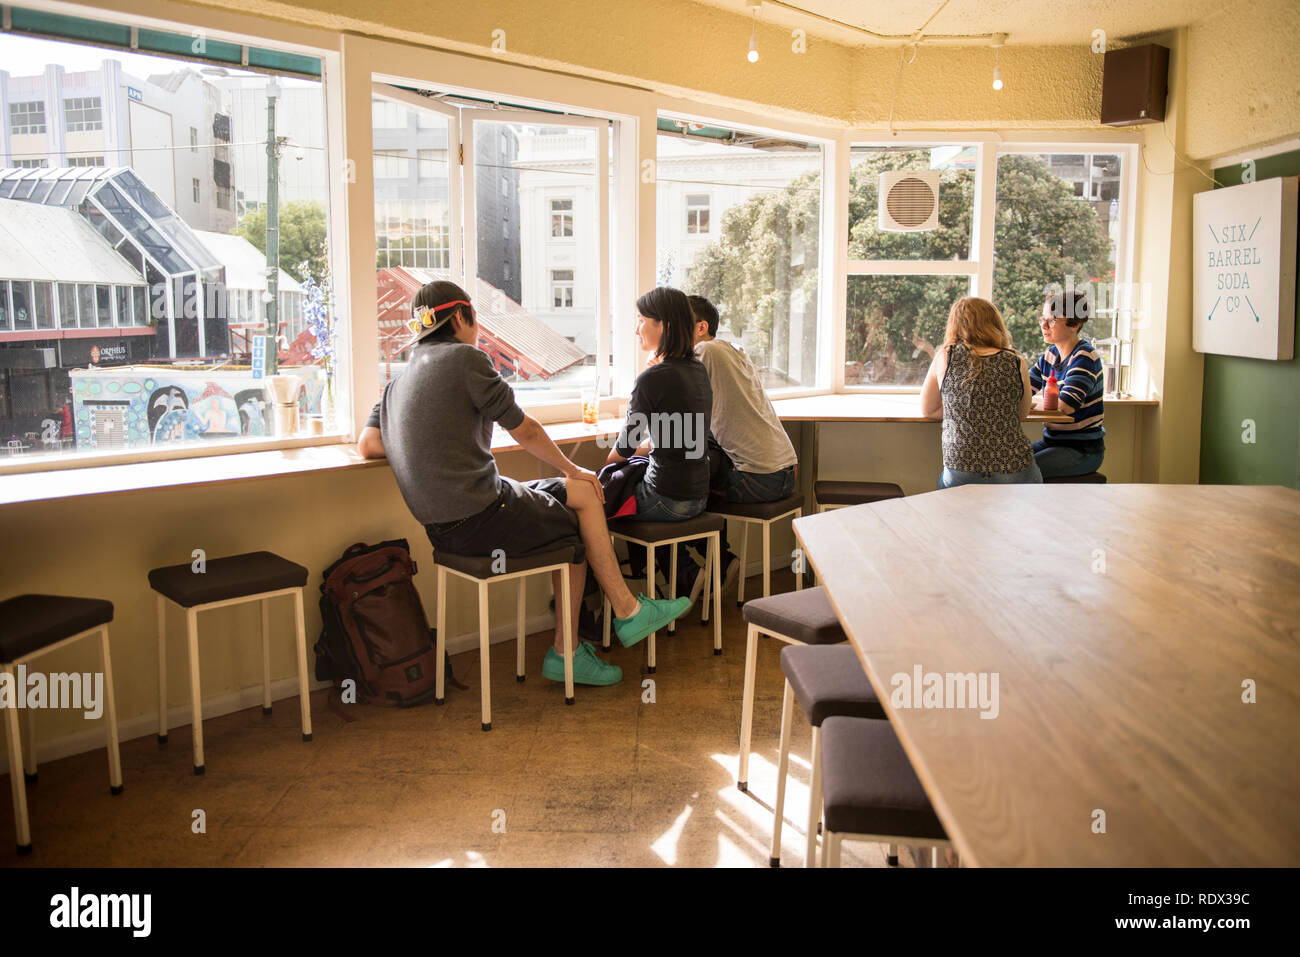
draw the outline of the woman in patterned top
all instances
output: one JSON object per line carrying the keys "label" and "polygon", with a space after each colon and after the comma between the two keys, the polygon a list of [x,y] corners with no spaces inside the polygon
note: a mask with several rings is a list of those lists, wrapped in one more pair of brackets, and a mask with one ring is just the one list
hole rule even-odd
{"label": "woman in patterned top", "polygon": [[937,487],[944,488],[965,484],[1041,483],[1042,477],[1021,424],[1030,410],[1031,394],[1027,361],[1012,349],[1010,336],[998,309],[986,300],[970,296],[957,301],[950,310],[944,342],[933,358],[921,391],[922,411],[929,418],[942,418],[943,471]]}

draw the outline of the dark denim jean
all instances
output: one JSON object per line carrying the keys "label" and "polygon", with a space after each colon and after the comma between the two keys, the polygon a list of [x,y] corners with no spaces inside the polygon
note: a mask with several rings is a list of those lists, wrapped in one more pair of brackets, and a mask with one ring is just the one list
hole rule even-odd
{"label": "dark denim jean", "polygon": [[1093,473],[1101,466],[1104,458],[1104,452],[1086,453],[1064,445],[1048,445],[1043,439],[1032,443],[1036,462],[1044,477],[1077,476]]}

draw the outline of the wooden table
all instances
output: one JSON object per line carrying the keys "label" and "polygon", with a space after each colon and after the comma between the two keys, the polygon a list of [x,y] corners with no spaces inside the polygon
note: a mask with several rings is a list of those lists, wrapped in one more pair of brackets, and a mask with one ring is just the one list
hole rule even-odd
{"label": "wooden table", "polygon": [[[963,862],[983,866],[1036,865],[1177,866],[1300,864],[1300,765],[1295,756],[1300,727],[1300,492],[1278,487],[1110,485],[963,486],[799,519],[794,527]],[[889,697],[918,666],[925,672],[998,674],[997,717],[983,720],[976,709],[904,708]],[[1254,682],[1257,703],[1243,703],[1243,682]],[[1102,811],[1106,832],[1093,833]]]}

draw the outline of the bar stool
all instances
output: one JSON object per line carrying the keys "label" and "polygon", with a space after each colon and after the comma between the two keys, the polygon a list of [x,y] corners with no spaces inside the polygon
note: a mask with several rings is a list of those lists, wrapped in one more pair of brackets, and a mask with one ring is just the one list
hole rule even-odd
{"label": "bar stool", "polygon": [[848,640],[823,588],[813,587],[807,589],[749,601],[743,607],[743,618],[748,623],[737,786],[743,792],[747,791],[755,690],[758,637],[766,635],[790,645],[834,645]]}
{"label": "bar stool", "polygon": [[159,743],[168,742],[166,678],[166,604],[167,600],[185,609],[190,677],[194,774],[205,773],[202,728],[202,712],[197,613],[253,601],[260,603],[263,670],[263,715],[271,714],[269,627],[268,600],[281,596],[293,596],[302,741],[312,741],[303,604],[303,590],[308,578],[308,569],[268,551],[261,551],[207,560],[203,572],[186,563],[152,569],[148,574],[149,585],[157,594],[157,620],[159,647]]}
{"label": "bar stool", "polygon": [[777,797],[771,856],[772,867],[779,866],[780,842],[794,700],[810,721],[812,767],[805,867],[816,867],[817,836],[822,810],[822,764],[821,727],[824,721],[833,716],[879,719],[886,718],[883,707],[860,664],[855,649],[847,644],[836,647],[786,647],[781,651],[781,666],[786,678],[783,702]]}
{"label": "bar stool", "polygon": [[816,481],[814,485],[814,496],[817,514],[831,509],[875,502],[894,498],[905,497],[901,487],[892,483],[849,481]]}
{"label": "bar stool", "polygon": [[[710,500],[707,512],[742,522],[741,550],[739,556],[741,564],[737,587],[737,606],[744,606],[745,571],[750,524],[761,525],[763,550],[763,598],[770,596],[771,563],[770,558],[770,530],[773,523],[789,516],[797,518],[802,516],[804,501],[802,494],[797,493],[778,501],[754,504],[731,503],[719,500]],[[801,560],[796,560],[796,589],[802,589],[803,570]]]}
{"label": "bar stool", "polygon": [[525,619],[526,593],[523,580],[530,576],[559,571],[561,578],[561,591],[555,597],[556,614],[564,635],[565,705],[575,704],[572,668],[573,640],[573,623],[567,621],[569,610],[570,566],[576,563],[577,549],[573,544],[559,548],[523,557],[466,556],[435,550],[434,559],[437,572],[437,600],[435,705],[445,704],[444,687],[446,652],[446,577],[448,573],[476,584],[478,594],[481,706],[481,726],[483,731],[491,731],[490,652],[488,598],[488,583],[518,579],[516,634],[516,681],[525,681]]}
{"label": "bar stool", "polygon": [[105,600],[36,594],[25,594],[0,602],[0,673],[7,675],[15,696],[11,706],[4,707],[13,809],[18,854],[25,855],[32,850],[25,781],[37,781],[37,771],[33,713],[25,716],[27,747],[24,753],[20,737],[17,698],[26,694],[25,681],[19,681],[17,669],[45,654],[85,638],[98,637],[103,678],[104,709],[111,795],[120,795],[123,789],[107,624],[113,619],[113,604]]}
{"label": "bar stool", "polygon": [[1107,484],[1107,478],[1103,473],[1095,472],[1085,474],[1076,476],[1059,476],[1043,477],[1044,484]]}
{"label": "bar stool", "polygon": [[[645,597],[654,598],[655,566],[655,546],[670,545],[670,572],[668,576],[669,598],[676,598],[677,543],[703,538],[707,540],[704,593],[701,610],[701,624],[708,622],[710,597],[713,604],[714,634],[714,655],[722,654],[720,553],[721,537],[725,530],[725,520],[719,515],[706,512],[682,522],[645,522],[630,518],[619,519],[608,523],[612,542],[620,540],[645,546],[647,551],[646,584]],[[611,609],[609,598],[605,596],[603,602],[603,649],[610,649]],[[657,633],[650,633],[647,642],[647,668],[650,675],[656,672],[655,643]],[[675,633],[675,622],[668,626],[669,633]]]}
{"label": "bar stool", "polygon": [[890,722],[836,715],[825,718],[821,732],[825,817],[823,863],[829,867],[840,867],[841,842],[846,839],[891,844],[923,844],[932,847],[932,862],[937,866],[939,848],[952,846]]}

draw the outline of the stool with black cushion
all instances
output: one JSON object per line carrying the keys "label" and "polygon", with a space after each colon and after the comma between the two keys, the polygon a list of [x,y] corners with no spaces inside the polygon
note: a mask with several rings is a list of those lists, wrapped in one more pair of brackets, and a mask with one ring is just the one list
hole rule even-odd
{"label": "stool with black cushion", "polygon": [[931,846],[935,865],[939,848],[952,846],[890,722],[850,716],[827,716],[821,727],[822,799],[824,810],[824,866],[839,867],[841,843],[846,839],[891,844],[919,844]]}
{"label": "stool with black cushion", "polygon": [[445,703],[444,686],[446,651],[446,578],[448,573],[477,585],[480,647],[481,724],[483,731],[491,731],[490,632],[488,605],[488,584],[519,579],[516,613],[516,681],[525,681],[525,651],[526,591],[523,578],[558,571],[561,578],[560,592],[555,596],[555,606],[564,638],[565,704],[574,705],[573,664],[573,622],[569,622],[570,567],[578,556],[575,545],[567,545],[560,548],[523,557],[489,556],[465,556],[435,549],[434,558],[437,574],[436,677],[435,704]]}
{"label": "stool with black cushion", "polygon": [[263,715],[271,714],[269,623],[269,600],[280,596],[291,596],[294,604],[302,741],[312,741],[303,602],[303,590],[308,578],[308,569],[268,551],[260,551],[151,569],[147,576],[150,586],[157,594],[157,615],[159,646],[159,742],[167,742],[166,643],[166,613],[168,600],[185,610],[190,679],[194,774],[205,773],[203,741],[198,626],[198,613],[212,609],[255,601],[260,603],[263,673]]}
{"label": "stool with black cushion", "polygon": [[[114,611],[112,603],[106,600],[37,594],[25,594],[0,602],[0,673],[6,674],[15,698],[4,708],[11,789],[18,854],[28,854],[32,847],[24,781],[36,782],[37,778],[33,711],[25,708],[26,748],[22,747],[17,696],[27,694],[26,682],[18,681],[18,669],[39,657],[85,638],[97,638],[103,678],[102,705],[106,731],[111,795],[119,795],[123,789],[108,632]],[[47,679],[47,694],[53,694],[54,681]],[[45,703],[52,706],[55,702],[47,696]],[[58,705],[67,705],[61,698]]]}
{"label": "stool with black cushion", "polygon": [[746,791],[748,786],[748,768],[751,749],[752,727],[759,637],[765,635],[790,645],[830,645],[847,641],[847,637],[823,588],[816,587],[749,601],[743,607],[743,619],[748,623],[746,649],[739,765],[737,783],[739,790]]}
{"label": "stool with black cushion", "polygon": [[[737,587],[737,605],[743,605],[749,531],[751,523],[761,526],[763,551],[763,597],[770,596],[771,559],[770,552],[770,531],[773,523],[789,517],[797,518],[802,516],[804,501],[802,494],[795,494],[778,501],[754,504],[729,503],[717,498],[709,499],[708,512],[742,522],[741,548],[738,556],[741,564]],[[803,566],[801,558],[795,557],[796,589],[802,589]]]}
{"label": "stool with black cushion", "polygon": [[812,729],[811,748],[812,767],[805,867],[816,867],[817,835],[821,812],[822,751],[820,743],[820,730],[824,721],[834,715],[873,719],[886,719],[885,713],[878,696],[862,668],[854,648],[845,644],[831,647],[785,647],[781,653],[781,666],[786,678],[782,715],[777,797],[771,859],[772,866],[779,866],[780,840],[793,710],[796,701],[809,720]]}
{"label": "stool with black cushion", "polygon": [[1045,476],[1043,480],[1044,484],[1107,484],[1107,478],[1103,473],[1093,472],[1076,476]]}
{"label": "stool with black cushion", "polygon": [[832,509],[871,503],[905,496],[901,487],[892,483],[853,481],[827,481],[814,482],[814,497],[817,513]]}
{"label": "stool with black cushion", "polygon": [[[682,522],[647,522],[629,518],[618,519],[608,523],[612,542],[623,541],[644,546],[647,552],[645,597],[654,598],[655,566],[655,546],[670,546],[669,598],[676,598],[677,572],[677,544],[700,539],[707,540],[701,622],[708,622],[710,598],[713,604],[714,630],[714,655],[722,654],[720,552],[722,536],[725,532],[725,520],[719,515],[706,512]],[[603,649],[610,649],[612,612],[607,595],[603,605]],[[656,672],[655,644],[656,633],[651,633],[646,643],[648,673]],[[670,633],[675,632],[675,622],[668,627]]]}

